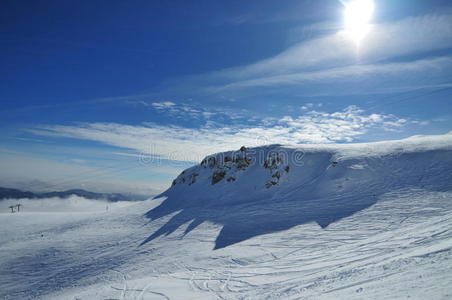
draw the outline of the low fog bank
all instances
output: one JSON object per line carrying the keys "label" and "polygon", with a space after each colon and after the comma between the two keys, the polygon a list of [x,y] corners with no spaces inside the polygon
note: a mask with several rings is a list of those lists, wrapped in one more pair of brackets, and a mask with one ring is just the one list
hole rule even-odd
{"label": "low fog bank", "polygon": [[[20,199],[6,199],[0,202],[0,213],[11,213],[11,209],[10,206],[14,206],[14,213],[39,212],[96,212],[113,210],[119,208],[135,204],[135,201],[127,201],[109,202],[105,200],[99,200],[87,199],[83,197],[73,195],[66,198],[53,197],[49,198],[35,199],[24,198]],[[19,211],[17,205],[20,204]]]}

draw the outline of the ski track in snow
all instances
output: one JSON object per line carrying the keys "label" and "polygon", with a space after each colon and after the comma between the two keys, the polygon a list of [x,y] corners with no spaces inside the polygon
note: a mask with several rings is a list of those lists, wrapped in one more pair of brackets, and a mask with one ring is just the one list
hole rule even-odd
{"label": "ski track in snow", "polygon": [[261,236],[218,250],[212,250],[215,237],[221,227],[213,224],[204,224],[183,238],[184,227],[143,247],[137,247],[149,231],[163,225],[164,219],[149,223],[141,212],[154,203],[148,201],[117,212],[79,216],[69,221],[60,218],[40,229],[38,217],[25,214],[10,214],[1,216],[2,228],[17,228],[21,223],[38,224],[31,229],[17,232],[11,240],[1,240],[0,296],[4,299],[332,299],[393,299],[404,298],[408,295],[415,299],[448,299],[451,295],[450,289],[452,261],[452,213],[450,205],[452,194],[448,192],[428,192],[420,190],[403,190],[388,194],[374,206],[335,223],[324,230],[314,223],[298,226],[286,231]]}
{"label": "ski track in snow", "polygon": [[[320,226],[314,220],[300,223],[286,229],[254,235],[215,250],[217,239],[223,228],[220,218],[207,219],[194,227],[191,218],[183,219],[182,224],[143,243],[152,234],[158,232],[179,214],[183,208],[150,220],[145,213],[159,206],[164,199],[150,200],[107,212],[83,213],[36,213],[28,212],[0,214],[0,299],[226,299],[407,299],[452,299],[452,193],[449,189],[436,190],[413,186],[395,187],[394,183],[382,181],[386,190],[376,196],[375,203],[331,222],[326,227]],[[240,221],[270,211],[282,204],[288,210],[299,205],[299,199],[290,199],[291,192],[286,192],[282,203],[268,202],[236,203],[225,217]],[[306,209],[315,209],[316,203],[342,201],[348,195],[338,193],[332,199],[330,194],[306,202]],[[320,171],[306,183],[325,182],[325,172]],[[207,216],[220,214],[215,207],[206,207],[199,213]],[[364,186],[358,195],[365,198],[371,186]],[[432,164],[433,176],[438,168]],[[285,215],[273,217],[285,220]],[[363,171],[354,164],[354,170]]]}

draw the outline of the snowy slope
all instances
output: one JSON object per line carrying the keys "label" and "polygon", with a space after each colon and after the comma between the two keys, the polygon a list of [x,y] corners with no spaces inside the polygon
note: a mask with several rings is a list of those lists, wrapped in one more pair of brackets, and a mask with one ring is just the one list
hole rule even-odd
{"label": "snowy slope", "polygon": [[0,214],[0,298],[11,299],[308,299],[417,299],[451,299],[452,265],[452,135],[438,136],[421,136],[399,141],[350,145],[314,145],[295,148],[276,145],[212,155],[200,164],[184,171],[160,198],[105,212],[87,213],[34,213]]}
{"label": "snowy slope", "polygon": [[315,221],[323,228],[342,218],[353,214],[376,203],[381,195],[389,191],[406,188],[415,187],[431,191],[443,191],[452,189],[452,135],[437,137],[418,137],[401,141],[367,144],[316,146],[310,146],[291,148],[276,145],[216,154],[206,158],[198,165],[186,170],[174,180],[172,187],[161,195],[168,198],[161,206],[149,212],[147,217],[154,219],[174,212],[181,211],[166,226],[152,236],[150,240],[161,234],[168,232],[191,220],[187,233],[205,220],[224,225],[222,230],[216,241],[216,248],[224,247],[257,235],[287,229],[294,226]]}

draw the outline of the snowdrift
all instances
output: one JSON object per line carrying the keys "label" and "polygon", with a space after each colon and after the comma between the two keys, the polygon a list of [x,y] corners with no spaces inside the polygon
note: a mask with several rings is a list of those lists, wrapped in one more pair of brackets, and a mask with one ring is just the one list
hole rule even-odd
{"label": "snowdrift", "polygon": [[417,136],[397,141],[357,144],[288,146],[274,145],[219,153],[206,157],[200,164],[185,170],[173,181],[173,186],[157,197],[167,197],[163,203],[146,214],[152,220],[176,213],[167,223],[142,243],[144,244],[164,234],[169,234],[185,223],[191,222],[185,231],[186,234],[207,220],[224,226],[216,240],[215,248],[222,248],[258,235],[284,230],[303,223],[315,222],[324,229],[332,223],[375,204],[381,195],[396,190],[416,188],[432,191],[448,191],[452,189],[452,134],[438,136]]}

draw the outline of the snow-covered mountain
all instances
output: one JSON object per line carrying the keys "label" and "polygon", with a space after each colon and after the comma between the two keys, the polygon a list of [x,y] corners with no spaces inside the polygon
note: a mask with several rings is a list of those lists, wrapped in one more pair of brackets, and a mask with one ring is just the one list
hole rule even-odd
{"label": "snow-covered mountain", "polygon": [[206,157],[200,164],[184,171],[175,179],[171,188],[160,195],[168,198],[162,205],[148,213],[148,217],[154,219],[179,211],[177,217],[149,239],[168,233],[186,222],[191,221],[187,233],[205,220],[224,225],[216,241],[216,248],[224,247],[257,235],[288,229],[294,226],[314,221],[323,228],[334,222],[375,204],[382,195],[391,191],[409,188],[418,188],[430,191],[443,191],[452,189],[452,135],[432,137],[415,137],[401,141],[364,144],[320,145],[303,146],[294,148],[275,145],[249,149],[243,147],[239,150],[221,153]]}
{"label": "snow-covered mountain", "polygon": [[286,146],[274,145],[215,154],[181,173],[170,188],[157,198],[103,213],[79,214],[0,214],[0,298],[15,299],[347,299],[451,299],[452,260],[452,134],[437,136],[419,136],[397,141],[361,144]]}

